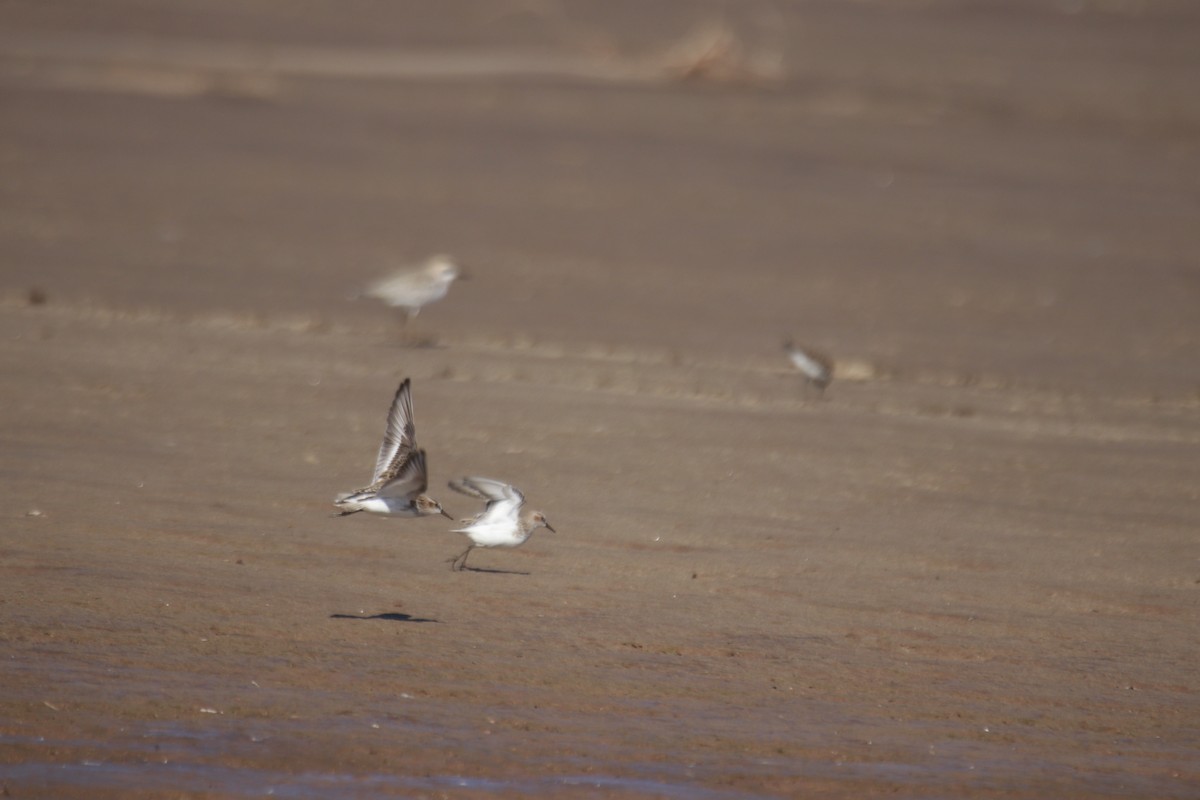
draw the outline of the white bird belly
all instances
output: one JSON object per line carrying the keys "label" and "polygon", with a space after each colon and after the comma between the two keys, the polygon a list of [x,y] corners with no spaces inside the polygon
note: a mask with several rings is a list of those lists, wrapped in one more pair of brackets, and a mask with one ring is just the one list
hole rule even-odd
{"label": "white bird belly", "polygon": [[373,497],[360,502],[361,509],[371,513],[395,516],[416,516],[415,510],[408,501],[400,499],[388,499],[377,497]]}
{"label": "white bird belly", "polygon": [[476,525],[456,531],[468,536],[476,546],[487,547],[516,547],[524,543],[527,537],[521,537],[513,524],[507,523]]}
{"label": "white bird belly", "polygon": [[807,354],[800,351],[791,351],[790,356],[793,364],[807,377],[813,380],[823,380],[827,378],[829,371],[825,365]]}
{"label": "white bird belly", "polygon": [[370,293],[392,306],[414,306],[418,307],[442,299],[448,292],[448,284],[431,282],[425,283],[408,280],[403,281],[397,280],[382,283],[373,288]]}

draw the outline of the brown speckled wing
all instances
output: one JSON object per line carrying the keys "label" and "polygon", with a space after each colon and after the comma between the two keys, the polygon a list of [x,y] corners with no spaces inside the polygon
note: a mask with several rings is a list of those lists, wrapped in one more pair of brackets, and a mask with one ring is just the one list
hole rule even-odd
{"label": "brown speckled wing", "polygon": [[394,397],[388,416],[384,438],[380,446],[372,482],[374,484],[395,476],[407,459],[410,451],[416,448],[414,423],[410,384],[410,380],[406,378],[400,385]]}
{"label": "brown speckled wing", "polygon": [[428,482],[425,450],[417,450],[407,453],[405,458],[395,464],[395,470],[385,471],[376,494],[381,497],[403,497],[411,499],[425,492]]}

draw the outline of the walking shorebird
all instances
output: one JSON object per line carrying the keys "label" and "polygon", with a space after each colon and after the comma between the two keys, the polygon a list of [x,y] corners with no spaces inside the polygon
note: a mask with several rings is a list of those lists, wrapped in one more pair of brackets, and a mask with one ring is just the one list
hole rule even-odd
{"label": "walking shorebird", "polygon": [[471,543],[464,552],[449,561],[452,570],[463,571],[469,553],[476,547],[504,547],[515,548],[525,543],[537,528],[544,527],[556,533],[541,511],[522,511],[525,499],[522,493],[511,485],[492,479],[477,477],[466,477],[449,483],[450,488],[467,495],[488,501],[484,511],[469,520],[463,520],[464,527],[454,530],[469,536]]}
{"label": "walking shorebird", "polygon": [[333,502],[343,516],[363,511],[384,515],[412,517],[439,514],[452,519],[437,501],[425,494],[428,481],[425,451],[416,446],[410,380],[406,378],[399,386],[389,411],[384,437],[379,450],[371,484],[355,491],[340,495]]}
{"label": "walking shorebird", "polygon": [[363,291],[363,295],[381,300],[388,305],[402,309],[405,313],[404,322],[405,329],[418,314],[422,307],[445,297],[452,283],[463,276],[461,267],[450,257],[445,255],[435,255],[419,268],[403,270],[372,284]]}
{"label": "walking shorebird", "polygon": [[810,384],[816,387],[821,396],[832,380],[833,374],[833,361],[823,354],[809,348],[803,348],[796,345],[789,339],[784,342],[784,348],[793,364],[806,380],[806,384]]}

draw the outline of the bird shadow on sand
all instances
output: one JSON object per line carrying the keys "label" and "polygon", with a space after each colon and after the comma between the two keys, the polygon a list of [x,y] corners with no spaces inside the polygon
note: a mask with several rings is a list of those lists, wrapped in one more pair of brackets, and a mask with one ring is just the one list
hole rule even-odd
{"label": "bird shadow on sand", "polygon": [[388,612],[371,615],[347,614],[335,613],[330,615],[331,619],[379,620],[384,620],[398,622],[423,623],[438,623],[439,621],[435,619],[415,617],[411,615],[397,612]]}
{"label": "bird shadow on sand", "polygon": [[498,569],[481,567],[464,567],[459,571],[508,575],[529,576],[531,573],[523,571]]}

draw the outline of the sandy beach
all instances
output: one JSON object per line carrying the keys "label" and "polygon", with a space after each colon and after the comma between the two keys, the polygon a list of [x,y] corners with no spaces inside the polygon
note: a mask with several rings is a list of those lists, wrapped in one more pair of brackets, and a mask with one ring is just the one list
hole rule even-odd
{"label": "sandy beach", "polygon": [[[0,11],[0,387],[0,795],[13,798],[466,797],[1190,798],[1200,794],[1200,234],[1200,9],[1173,2],[655,4],[440,4],[175,2],[168,8],[25,1]],[[466,474],[511,481],[554,524],[518,550],[476,550],[461,574],[445,563],[467,544],[445,518],[335,517],[332,499],[369,479],[388,404],[401,379],[412,378],[418,438],[429,454],[430,492],[458,519],[480,509],[445,483]],[[453,253],[470,274],[401,333],[402,314],[352,295],[381,274],[439,252]],[[823,396],[808,389],[781,347],[789,337],[830,355],[836,375]]]}

